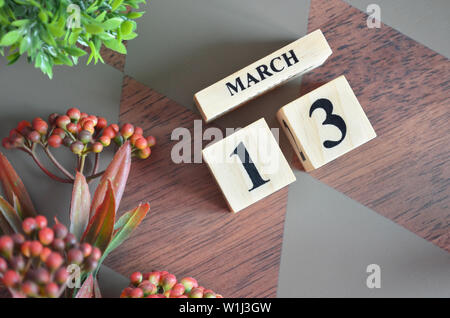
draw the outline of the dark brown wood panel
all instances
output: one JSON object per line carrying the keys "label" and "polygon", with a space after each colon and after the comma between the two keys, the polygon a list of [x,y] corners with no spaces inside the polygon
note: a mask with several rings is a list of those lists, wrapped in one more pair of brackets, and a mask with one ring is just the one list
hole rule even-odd
{"label": "dark brown wood panel", "polygon": [[120,119],[122,123],[131,122],[144,128],[145,134],[154,134],[158,143],[149,159],[144,161],[137,160],[133,163],[126,191],[120,208],[122,212],[132,208],[139,202],[148,200],[151,204],[151,211],[132,237],[108,258],[106,264],[124,275],[129,275],[133,270],[148,271],[153,269],[168,270],[180,277],[189,275],[197,278],[202,285],[212,289],[228,297],[263,297],[276,296],[276,292],[287,195],[287,187],[237,214],[230,213],[219,189],[205,164],[174,164],[171,159],[171,150],[176,141],[171,141],[171,132],[178,127],[187,128],[193,134],[194,120],[201,120],[199,116],[129,77],[125,77],[121,102]]}
{"label": "dark brown wood panel", "polygon": [[347,77],[379,137],[311,173],[315,177],[345,194],[446,250],[450,252],[450,110],[450,65],[449,60],[384,24],[380,29],[369,29],[366,24],[367,15],[341,1],[312,0],[309,19],[309,32],[321,28],[334,52],[326,63],[303,78],[301,94],[305,94],[314,88],[343,74]]}
{"label": "dark brown wood panel", "polygon": [[[111,50],[103,46],[101,47],[100,53],[106,64],[108,64],[114,67],[122,72],[124,71],[126,59],[126,55],[121,54],[117,52]],[[126,41],[124,41],[125,47],[126,45]]]}

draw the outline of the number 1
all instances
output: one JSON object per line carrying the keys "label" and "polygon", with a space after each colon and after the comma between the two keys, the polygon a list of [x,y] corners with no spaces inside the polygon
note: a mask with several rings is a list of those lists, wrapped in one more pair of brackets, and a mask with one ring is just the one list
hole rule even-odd
{"label": "number 1", "polygon": [[248,191],[251,191],[261,186],[270,181],[271,180],[264,180],[261,176],[252,160],[251,159],[249,154],[243,143],[244,142],[240,142],[234,150],[230,156],[237,155],[241,161],[243,166],[251,180],[253,187]]}

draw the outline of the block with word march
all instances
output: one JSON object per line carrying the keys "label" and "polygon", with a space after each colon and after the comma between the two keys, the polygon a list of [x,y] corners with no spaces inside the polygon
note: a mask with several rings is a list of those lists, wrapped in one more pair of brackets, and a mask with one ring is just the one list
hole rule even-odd
{"label": "block with word march", "polygon": [[306,171],[314,170],[376,137],[375,132],[349,84],[343,75],[318,88],[283,107],[278,111],[277,116],[284,131],[288,137],[298,157]]}
{"label": "block with word march", "polygon": [[265,57],[237,72],[195,94],[194,100],[204,120],[208,122],[217,118],[260,95],[284,83],[293,78],[301,75],[323,64],[332,52],[324,36],[320,30],[317,30]]}
{"label": "block with word march", "polygon": [[205,148],[202,152],[203,158],[217,182],[231,210],[237,212],[295,181],[296,179],[289,165],[281,151],[275,138],[264,119],[261,119],[219,141]]}

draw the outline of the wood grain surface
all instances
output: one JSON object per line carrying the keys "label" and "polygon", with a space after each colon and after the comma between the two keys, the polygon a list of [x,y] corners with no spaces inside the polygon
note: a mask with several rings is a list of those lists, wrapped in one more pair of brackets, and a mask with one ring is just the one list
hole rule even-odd
{"label": "wood grain surface", "polygon": [[369,29],[366,24],[367,15],[341,1],[312,0],[309,19],[309,32],[319,28],[323,31],[333,51],[333,55],[323,66],[303,77],[301,95],[344,73],[377,133],[377,138],[311,173],[315,177],[345,194],[446,250],[450,252],[450,125],[450,65],[449,60],[383,24],[380,29]]}
{"label": "wood grain surface", "polygon": [[237,214],[230,213],[220,191],[206,165],[190,163],[174,164],[171,159],[171,150],[176,141],[171,141],[171,132],[178,127],[188,128],[193,134],[195,120],[201,120],[199,116],[129,77],[125,77],[122,92],[120,116],[120,122],[131,122],[144,128],[145,134],[153,134],[157,139],[157,143],[150,158],[143,161],[136,160],[133,164],[125,193],[119,211],[126,211],[142,201],[148,200],[151,204],[151,211],[130,239],[109,256],[106,262],[108,266],[122,274],[127,275],[134,271],[149,271],[153,269],[167,270],[175,274],[180,278],[187,275],[196,277],[201,285],[208,287],[228,297],[272,297],[276,294],[287,194],[287,188],[280,190]]}

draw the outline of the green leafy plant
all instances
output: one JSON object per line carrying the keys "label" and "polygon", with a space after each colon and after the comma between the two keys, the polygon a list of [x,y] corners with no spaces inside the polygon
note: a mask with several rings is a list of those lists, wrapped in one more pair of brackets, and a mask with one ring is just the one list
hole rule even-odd
{"label": "green leafy plant", "polygon": [[133,39],[137,36],[135,19],[142,16],[144,12],[129,11],[132,8],[137,10],[144,0],[8,0],[0,0],[0,53],[7,58],[10,65],[16,62],[22,55],[26,54],[29,63],[33,64],[52,79],[54,65],[65,65],[72,66],[78,63],[78,58],[90,52],[87,63],[103,61],[100,51],[102,46],[123,54],[128,53],[123,41]]}

